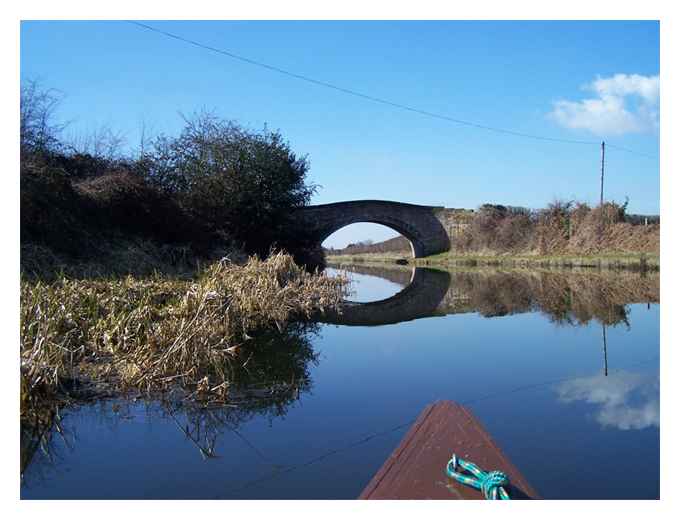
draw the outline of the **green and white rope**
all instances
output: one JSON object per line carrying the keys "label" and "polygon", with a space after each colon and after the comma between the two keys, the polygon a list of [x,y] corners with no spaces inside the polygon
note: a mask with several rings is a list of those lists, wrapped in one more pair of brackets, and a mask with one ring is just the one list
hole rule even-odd
{"label": "green and white rope", "polygon": [[[500,471],[483,472],[479,467],[472,463],[458,458],[454,453],[446,466],[446,474],[461,483],[482,491],[484,497],[488,500],[509,500],[510,497],[504,487],[509,485],[509,480],[506,474]],[[474,476],[465,475],[461,472],[457,471],[459,467]]]}

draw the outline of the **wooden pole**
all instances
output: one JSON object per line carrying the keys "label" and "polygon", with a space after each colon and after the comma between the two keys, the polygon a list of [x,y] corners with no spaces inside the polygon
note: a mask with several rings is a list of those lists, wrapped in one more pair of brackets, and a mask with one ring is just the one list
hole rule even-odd
{"label": "wooden pole", "polygon": [[604,193],[603,189],[604,177],[605,151],[605,143],[606,142],[602,141],[601,146],[601,184],[600,199],[600,203],[601,209],[603,206],[603,197]]}
{"label": "wooden pole", "polygon": [[605,143],[606,142],[602,141],[601,146],[601,184],[600,189],[600,211],[601,215],[599,229],[600,240],[601,239],[604,231],[605,220],[604,207],[604,191],[603,187],[604,183],[604,172],[605,150]]}
{"label": "wooden pole", "polygon": [[604,375],[608,377],[608,368],[607,353],[606,332],[606,328],[604,322],[602,325],[603,353],[604,351]]}

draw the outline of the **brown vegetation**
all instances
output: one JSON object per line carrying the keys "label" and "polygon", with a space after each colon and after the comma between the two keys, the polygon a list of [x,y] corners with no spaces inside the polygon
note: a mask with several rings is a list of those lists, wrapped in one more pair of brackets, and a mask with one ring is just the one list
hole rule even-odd
{"label": "brown vegetation", "polygon": [[285,331],[289,320],[338,306],[345,295],[345,279],[311,274],[295,264],[289,255],[277,254],[264,261],[253,257],[242,267],[226,260],[212,265],[195,281],[172,280],[165,278],[138,279],[131,277],[113,280],[76,280],[64,279],[51,283],[22,280],[21,289],[20,351],[21,355],[22,410],[30,409],[46,397],[62,397],[78,386],[104,384],[117,392],[133,389],[146,392],[165,390],[177,386],[199,397],[227,401],[232,387],[234,365],[239,355],[251,347],[256,337],[271,329]]}
{"label": "brown vegetation", "polygon": [[603,253],[643,253],[659,254],[659,224],[637,225],[626,222],[625,205],[608,202],[602,207],[590,208],[587,204],[556,201],[543,210],[533,212],[501,206],[483,205],[475,214],[470,225],[455,239],[454,250],[461,253],[522,254],[554,255],[563,254],[576,254],[585,255]]}
{"label": "brown vegetation", "polygon": [[127,172],[114,172],[95,178],[74,182],[61,170],[49,167],[40,167],[22,163],[20,188],[21,198],[21,218],[22,268],[37,260],[31,253],[47,250],[67,264],[88,261],[106,262],[106,258],[122,248],[115,243],[126,242],[125,246],[141,241],[167,247],[185,246],[195,255],[207,255],[218,241],[208,230],[170,199]]}

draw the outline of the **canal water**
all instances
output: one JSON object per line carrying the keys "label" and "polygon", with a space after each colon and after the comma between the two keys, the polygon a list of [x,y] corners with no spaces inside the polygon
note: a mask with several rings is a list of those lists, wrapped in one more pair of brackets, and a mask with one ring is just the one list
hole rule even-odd
{"label": "canal water", "polygon": [[233,406],[210,410],[189,409],[176,403],[112,400],[62,410],[50,434],[38,440],[22,430],[22,499],[45,498],[92,499],[106,498],[307,499],[355,499],[427,404],[446,398],[466,405],[542,497],[566,499],[653,499],[659,497],[659,275],[472,270],[451,272],[354,266],[329,268],[330,275],[345,270],[353,278],[352,302],[342,315],[320,317],[320,323],[297,330],[299,351],[253,361],[251,370],[270,375],[273,381],[243,395]]}

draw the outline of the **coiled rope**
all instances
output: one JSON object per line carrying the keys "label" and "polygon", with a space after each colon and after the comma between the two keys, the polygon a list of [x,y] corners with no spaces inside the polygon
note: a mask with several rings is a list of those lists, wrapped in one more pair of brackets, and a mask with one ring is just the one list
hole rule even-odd
{"label": "coiled rope", "polygon": [[[472,463],[458,458],[454,453],[446,466],[446,474],[461,483],[482,491],[484,497],[488,500],[510,500],[509,495],[503,486],[509,485],[509,480],[506,474],[500,471],[483,472],[479,467]],[[474,476],[469,476],[457,471],[458,467]]]}

